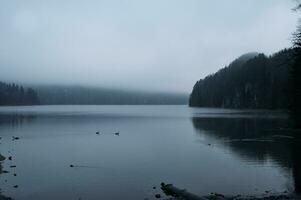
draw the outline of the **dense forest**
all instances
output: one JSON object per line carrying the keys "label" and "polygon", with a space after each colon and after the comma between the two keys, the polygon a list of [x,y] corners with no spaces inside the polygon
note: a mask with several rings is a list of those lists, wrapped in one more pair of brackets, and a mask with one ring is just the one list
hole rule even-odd
{"label": "dense forest", "polygon": [[184,94],[156,92],[145,92],[122,90],[75,86],[32,86],[28,88],[19,85],[0,82],[0,105],[33,105],[37,104],[44,105],[69,105],[67,104],[76,105],[138,105],[136,104],[145,105],[172,105],[187,104],[188,100],[188,95]]}
{"label": "dense forest", "polygon": [[69,104],[78,105],[138,105],[136,104],[145,105],[150,105],[187,104],[188,100],[188,95],[184,94],[167,93],[153,92],[144,92],[124,90],[98,88],[75,86],[40,86],[34,88],[38,93],[41,104],[52,105],[65,105]]}
{"label": "dense forest", "polygon": [[262,54],[251,53],[243,55],[221,70],[200,80],[196,83],[190,96],[189,102],[189,106],[204,107],[244,108],[255,109],[287,109],[290,104],[289,96],[290,88],[290,84],[289,80],[291,68],[296,49],[286,49],[268,57],[269,56]]}
{"label": "dense forest", "polygon": [[[291,87],[290,97],[291,101],[290,107],[291,113],[293,117],[295,120],[295,124],[296,128],[301,128],[301,22],[299,19],[299,24],[295,33],[294,32],[294,37],[293,41],[295,50],[294,58],[294,62],[292,66],[290,79]],[[300,11],[301,7],[301,3],[297,6],[296,10]]]}
{"label": "dense forest", "polygon": [[38,96],[36,91],[31,88],[25,88],[22,86],[21,86],[14,84],[9,84],[1,82],[0,83],[0,105],[32,105],[39,104],[39,101]]}

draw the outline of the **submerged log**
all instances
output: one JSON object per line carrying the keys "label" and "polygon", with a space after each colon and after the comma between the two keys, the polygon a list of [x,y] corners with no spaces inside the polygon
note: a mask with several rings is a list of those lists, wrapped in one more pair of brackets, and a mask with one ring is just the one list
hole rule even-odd
{"label": "submerged log", "polygon": [[200,197],[194,194],[188,192],[184,189],[180,189],[176,187],[175,187],[171,184],[166,184],[162,182],[161,184],[161,188],[162,190],[166,195],[175,197],[180,199],[195,200],[209,200],[206,198]]}

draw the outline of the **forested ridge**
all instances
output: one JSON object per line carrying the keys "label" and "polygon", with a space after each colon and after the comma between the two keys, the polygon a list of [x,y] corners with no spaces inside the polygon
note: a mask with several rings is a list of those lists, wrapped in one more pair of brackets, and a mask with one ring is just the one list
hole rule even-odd
{"label": "forested ridge", "polygon": [[28,88],[15,84],[9,84],[0,82],[0,105],[34,105],[38,104],[43,105],[92,105],[170,105],[187,104],[188,100],[188,95],[179,93],[157,92],[146,92],[123,90],[99,88],[76,86],[55,86],[51,85],[47,86],[32,86]]}
{"label": "forested ridge", "polygon": [[39,101],[38,96],[36,91],[31,88],[25,88],[22,86],[12,83],[13,84],[9,84],[2,82],[0,82],[0,105],[32,105],[39,104]]}
{"label": "forested ridge", "polygon": [[70,104],[81,105],[139,105],[152,105],[152,104],[156,105],[183,104],[187,104],[188,100],[188,95],[184,94],[163,92],[146,92],[126,90],[114,89],[99,88],[76,86],[38,86],[34,88],[38,93],[40,100],[42,104],[51,105],[55,104],[64,105]]}
{"label": "forested ridge", "polygon": [[231,64],[215,73],[200,80],[195,84],[189,99],[189,105],[195,107],[212,107],[235,108],[262,109],[288,109],[290,102],[289,97],[290,87],[289,78],[294,56],[296,49],[286,49],[267,57],[265,54],[257,54],[253,53],[244,55],[235,60]]}
{"label": "forested ridge", "polygon": [[[299,19],[299,23],[296,32],[294,33],[294,37],[293,41],[295,50],[294,59],[294,63],[293,63],[290,75],[291,90],[290,95],[291,102],[290,106],[290,110],[292,115],[294,119],[296,128],[297,128],[301,129],[301,22]],[[299,10],[301,9],[301,2],[296,9]]]}

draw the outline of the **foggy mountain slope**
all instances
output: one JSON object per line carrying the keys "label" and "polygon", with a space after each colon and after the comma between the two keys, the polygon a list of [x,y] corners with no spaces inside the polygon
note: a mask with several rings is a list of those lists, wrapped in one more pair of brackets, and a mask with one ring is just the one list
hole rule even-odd
{"label": "foggy mountain slope", "polygon": [[287,49],[279,52],[269,57],[263,54],[252,53],[243,55],[234,61],[228,66],[220,70],[214,74],[208,76],[200,80],[195,84],[189,99],[189,105],[193,107],[214,107],[237,108],[245,108],[284,109],[288,108],[288,101],[287,94],[288,90],[289,68],[291,64],[291,59],[294,49]]}
{"label": "foggy mountain slope", "polygon": [[184,92],[189,93],[196,80],[216,71],[237,56],[247,52],[259,50],[268,55],[281,49],[291,47],[290,36],[295,30],[297,20],[295,14],[291,10],[295,5],[294,0],[246,1],[233,0],[225,1],[196,0],[192,1],[169,0],[165,1],[156,0],[152,1],[133,0],[129,1],[99,1],[95,0],[81,1],[64,0],[58,1],[30,1],[0,1],[0,66],[1,70],[0,80],[7,82],[13,82],[33,84],[57,84],[64,85],[73,84],[97,86],[103,86],[107,88],[122,88],[136,90],[144,90]]}
{"label": "foggy mountain slope", "polygon": [[75,86],[37,86],[33,88],[35,88],[38,94],[41,104],[48,105],[66,105],[70,104],[81,105],[135,105],[153,105],[170,105],[174,104],[177,105],[188,104],[188,95],[182,94],[173,93],[153,92],[146,92],[127,90],[110,89]]}

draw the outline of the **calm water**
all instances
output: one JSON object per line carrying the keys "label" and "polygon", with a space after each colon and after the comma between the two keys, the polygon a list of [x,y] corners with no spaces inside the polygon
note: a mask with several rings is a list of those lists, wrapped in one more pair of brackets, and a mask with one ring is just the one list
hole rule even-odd
{"label": "calm water", "polygon": [[[185,106],[38,106],[36,107],[0,107],[0,114],[0,153],[6,156],[13,156],[12,162],[8,160],[3,163],[4,169],[9,170],[9,174],[0,174],[0,187],[5,195],[13,197],[18,200],[87,199],[154,199],[154,194],[160,193],[160,189],[153,190],[152,186],[158,187],[161,182],[170,183],[200,195],[215,192],[226,194],[253,194],[262,193],[268,189],[278,193],[287,190],[293,191],[300,181],[295,174],[300,174],[295,166],[300,166],[291,137],[284,128],[288,126],[287,115],[280,113],[273,113],[261,111],[248,111],[213,109],[189,108]],[[12,141],[12,136],[17,136],[21,139]],[[76,165],[81,167],[69,168],[70,164]],[[117,131],[121,132],[119,136],[112,134]],[[95,131],[100,131],[101,135],[96,135]],[[9,168],[10,165],[16,165],[16,168]]]}

